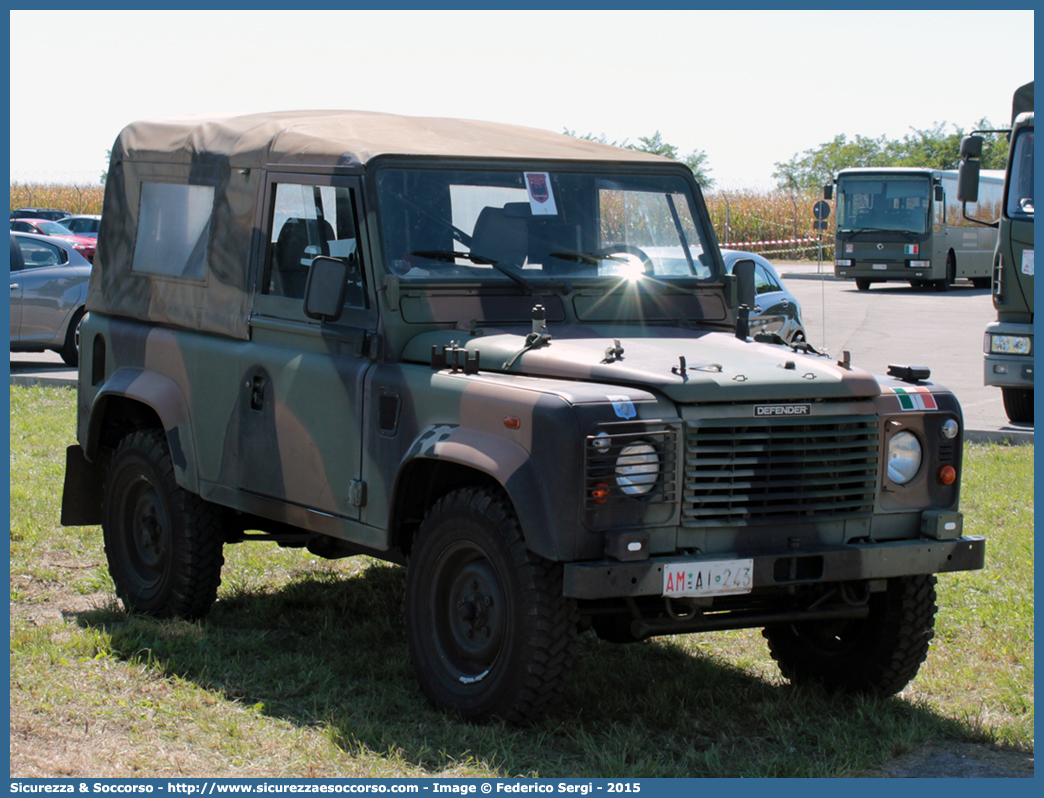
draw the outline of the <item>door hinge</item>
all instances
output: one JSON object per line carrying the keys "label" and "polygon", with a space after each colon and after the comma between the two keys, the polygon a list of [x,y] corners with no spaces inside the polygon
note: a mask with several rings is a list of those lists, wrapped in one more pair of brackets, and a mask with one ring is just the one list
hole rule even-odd
{"label": "door hinge", "polygon": [[356,479],[351,481],[349,488],[349,499],[352,505],[357,507],[361,507],[365,506],[367,497],[366,492],[366,484],[364,480]]}

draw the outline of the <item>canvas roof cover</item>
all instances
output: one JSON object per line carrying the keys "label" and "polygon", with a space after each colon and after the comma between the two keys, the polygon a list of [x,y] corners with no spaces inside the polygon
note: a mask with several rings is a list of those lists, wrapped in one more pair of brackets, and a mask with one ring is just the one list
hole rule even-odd
{"label": "canvas roof cover", "polygon": [[[658,156],[542,130],[497,123],[440,118],[418,118],[358,111],[305,111],[265,113],[241,116],[168,118],[134,122],[125,128],[114,143],[106,187],[105,206],[86,309],[247,339],[252,287],[249,263],[264,168],[363,166],[377,157],[392,155],[440,158],[627,163],[670,163]],[[213,210],[199,247],[205,256],[205,275],[192,279],[146,272],[133,268],[144,184],[165,184],[213,187]]]}

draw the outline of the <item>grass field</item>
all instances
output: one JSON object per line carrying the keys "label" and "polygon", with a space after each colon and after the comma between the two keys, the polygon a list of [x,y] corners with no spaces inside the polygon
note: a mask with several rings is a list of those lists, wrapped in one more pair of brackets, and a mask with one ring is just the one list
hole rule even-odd
{"label": "grass field", "polygon": [[899,696],[884,701],[837,697],[783,683],[757,630],[665,638],[620,648],[586,635],[564,702],[548,719],[531,728],[466,725],[431,709],[423,699],[408,663],[400,613],[404,570],[362,557],[328,562],[303,552],[252,543],[228,547],[216,609],[201,623],[163,622],[125,615],[113,599],[98,528],[63,528],[58,524],[65,447],[75,440],[75,394],[70,388],[11,388],[11,776],[321,776],[788,777],[857,775],[926,743],[983,742],[1023,751],[1033,750],[1033,447],[966,446],[962,504],[966,533],[989,537],[985,571],[940,576],[936,639],[918,678]]}

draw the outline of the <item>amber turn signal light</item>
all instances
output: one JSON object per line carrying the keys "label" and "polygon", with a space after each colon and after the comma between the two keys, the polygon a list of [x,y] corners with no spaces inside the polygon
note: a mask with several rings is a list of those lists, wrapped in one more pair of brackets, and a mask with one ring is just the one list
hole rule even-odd
{"label": "amber turn signal light", "polygon": [[592,488],[590,494],[596,503],[602,504],[606,502],[610,494],[610,490],[608,485],[604,483],[599,483]]}
{"label": "amber turn signal light", "polygon": [[504,418],[503,422],[505,426],[510,429],[520,429],[520,420],[516,417],[508,416]]}
{"label": "amber turn signal light", "polygon": [[941,484],[946,485],[952,485],[956,480],[956,471],[954,467],[950,465],[941,467],[938,473],[938,479]]}

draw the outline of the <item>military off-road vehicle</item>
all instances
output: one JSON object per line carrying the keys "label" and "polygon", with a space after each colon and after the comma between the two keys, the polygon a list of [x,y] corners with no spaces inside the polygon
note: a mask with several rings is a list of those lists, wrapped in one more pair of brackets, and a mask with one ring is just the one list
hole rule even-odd
{"label": "military off-road vehicle", "polygon": [[224,545],[262,538],[331,558],[365,554],[406,565],[405,622],[409,652],[421,686],[435,704],[470,719],[534,720],[562,694],[581,631],[618,643],[706,630],[764,628],[772,654],[789,680],[887,694],[901,690],[925,659],[935,619],[935,573],[982,568],[985,541],[963,535],[959,501],[963,432],[960,404],[921,367],[901,366],[876,379],[841,356],[827,357],[803,342],[788,346],[771,328],[750,336],[751,270],[742,264],[726,274],[701,192],[688,169],[674,161],[548,132],[488,123],[353,112],[307,112],[134,123],[122,131],[113,148],[98,248],[80,340],[78,444],[68,448],[63,524],[101,524],[112,579],[128,611],[198,619],[216,601]]}

